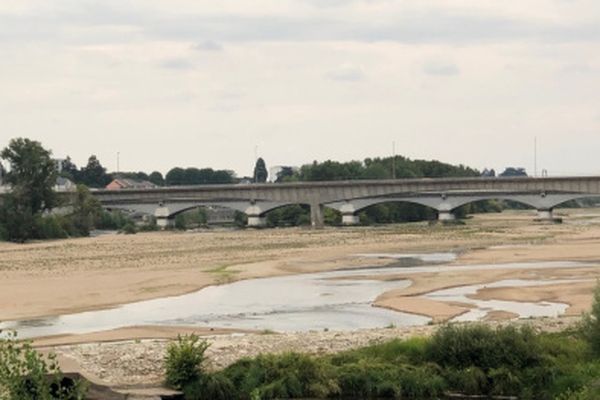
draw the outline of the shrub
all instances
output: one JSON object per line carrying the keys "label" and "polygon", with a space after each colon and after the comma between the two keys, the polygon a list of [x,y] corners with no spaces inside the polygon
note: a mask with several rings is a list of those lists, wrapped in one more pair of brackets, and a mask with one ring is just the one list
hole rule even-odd
{"label": "shrub", "polygon": [[186,220],[184,215],[183,214],[179,214],[175,217],[174,228],[178,230],[185,230],[186,228]]}
{"label": "shrub", "polygon": [[192,383],[185,386],[183,390],[186,400],[230,400],[235,389],[230,380],[224,374],[207,374]]}
{"label": "shrub", "polygon": [[247,395],[255,391],[259,394],[261,399],[286,398],[324,398],[338,392],[332,367],[322,360],[318,360],[311,356],[293,353],[277,355],[262,355],[252,360],[247,359],[239,361],[226,369],[225,374],[241,394]]}
{"label": "shrub", "polygon": [[340,389],[340,393],[342,397],[357,398],[400,398],[402,389],[396,367],[394,365],[370,360],[362,359],[355,363],[342,365],[338,371],[338,381]]}
{"label": "shrub", "polygon": [[137,233],[137,229],[134,223],[130,221],[129,220],[123,227],[121,231],[126,234],[135,234]]}
{"label": "shrub", "polygon": [[585,315],[583,321],[583,332],[585,337],[589,344],[593,354],[597,357],[600,357],[600,281],[596,286],[591,312]]}
{"label": "shrub", "polygon": [[508,327],[494,329],[481,325],[471,325],[460,327],[453,325],[449,325],[439,329],[431,339],[427,351],[428,359],[444,367],[463,369],[474,366],[479,368],[486,372],[495,368],[505,367],[518,370],[539,365],[542,363],[540,342],[531,328],[525,327],[520,328]]}
{"label": "shrub", "polygon": [[167,385],[176,389],[181,389],[199,380],[203,377],[203,367],[202,365],[205,360],[205,352],[209,346],[208,342],[201,340],[196,334],[179,336],[175,342],[169,344],[165,360],[166,374],[166,381]]}
{"label": "shrub", "polygon": [[15,334],[9,333],[7,339],[0,339],[0,399],[7,400],[76,400],[83,399],[86,391],[84,385],[78,381],[69,387],[62,384],[62,377],[60,369],[53,354],[47,357],[42,356],[32,348],[30,342],[17,342]]}
{"label": "shrub", "polygon": [[57,239],[66,238],[69,236],[67,231],[64,229],[63,224],[60,220],[61,218],[57,216],[47,216],[41,217],[37,220],[37,226],[38,234],[39,238],[44,239]]}
{"label": "shrub", "polygon": [[444,372],[449,385],[455,390],[468,395],[478,395],[489,392],[488,382],[486,374],[480,369],[476,367],[471,367],[461,370],[453,370],[451,369]]}
{"label": "shrub", "polygon": [[400,373],[399,380],[401,390],[402,398],[411,399],[427,399],[427,400],[440,397],[444,392],[446,388],[446,383],[442,377],[437,372],[430,369],[420,367],[422,368],[406,368]]}

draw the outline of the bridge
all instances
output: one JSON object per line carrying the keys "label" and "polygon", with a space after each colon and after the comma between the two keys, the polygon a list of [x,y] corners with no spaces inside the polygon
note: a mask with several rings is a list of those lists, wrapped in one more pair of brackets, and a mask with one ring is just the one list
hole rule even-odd
{"label": "bridge", "polygon": [[312,227],[323,227],[323,213],[325,206],[341,212],[343,225],[358,225],[360,211],[373,205],[391,202],[405,202],[423,205],[436,210],[440,220],[454,220],[453,211],[466,204],[487,200],[509,200],[530,206],[537,210],[539,219],[552,220],[554,207],[568,201],[600,196],[600,177],[551,177],[537,178],[516,177],[512,178],[439,178],[383,180],[365,180],[271,184],[239,184],[167,187],[150,189],[98,190],[92,192],[105,208],[127,210],[154,215],[160,227],[165,227],[172,223],[176,215],[191,209],[204,206],[220,206],[243,212],[248,216],[248,226],[258,227],[266,225],[266,213],[278,208],[295,204],[310,205]]}

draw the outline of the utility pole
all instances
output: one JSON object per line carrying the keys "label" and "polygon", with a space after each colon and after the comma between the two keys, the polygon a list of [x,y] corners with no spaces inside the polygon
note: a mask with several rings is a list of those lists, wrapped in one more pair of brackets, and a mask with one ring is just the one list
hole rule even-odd
{"label": "utility pole", "polygon": [[393,141],[392,144],[392,178],[395,179],[396,179],[396,158],[395,145],[395,141]]}
{"label": "utility pole", "polygon": [[534,177],[536,177],[538,176],[537,171],[537,136],[535,136],[534,139]]}
{"label": "utility pole", "polygon": [[117,152],[117,175],[120,171],[120,152]]}
{"label": "utility pole", "polygon": [[257,174],[256,168],[256,164],[258,160],[258,145],[255,145],[254,150],[254,156],[255,164],[253,174],[253,178],[255,184],[257,179],[256,172]]}

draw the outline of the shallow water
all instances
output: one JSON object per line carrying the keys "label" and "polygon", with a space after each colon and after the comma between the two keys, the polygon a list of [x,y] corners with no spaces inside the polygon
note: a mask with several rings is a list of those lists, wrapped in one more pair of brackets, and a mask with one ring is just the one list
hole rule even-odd
{"label": "shallow water", "polygon": [[439,301],[458,302],[472,305],[474,308],[465,313],[454,318],[453,321],[470,321],[479,320],[485,317],[491,311],[503,311],[515,314],[520,318],[539,317],[555,317],[564,313],[569,306],[568,304],[551,302],[541,302],[537,303],[493,300],[485,300],[473,299],[467,296],[476,294],[480,290],[486,288],[519,287],[544,286],[554,284],[572,283],[581,282],[577,280],[568,280],[534,281],[517,279],[519,280],[504,280],[493,283],[470,285],[440,290],[426,294],[424,297]]}
{"label": "shallow water", "polygon": [[[515,269],[576,268],[584,265],[574,262],[547,262],[492,265],[449,266],[445,265],[406,267],[371,268],[247,280],[219,286],[208,287],[190,294],[128,304],[113,309],[80,313],[32,320],[0,323],[0,329],[14,329],[23,338],[72,333],[85,333],[136,325],[153,325],[223,327],[246,329],[269,329],[277,331],[342,330],[382,327],[392,324],[397,326],[420,325],[429,323],[429,318],[372,307],[372,303],[378,295],[390,290],[405,288],[411,284],[409,280],[382,281],[369,278],[374,276],[431,272],[454,271],[468,271],[484,269]],[[500,304],[493,302],[477,302],[467,299],[477,307],[470,313],[461,317],[475,320],[496,309],[519,309],[521,317],[550,315],[565,311],[558,306],[535,305],[531,303],[505,302],[510,304]],[[447,291],[439,291],[426,296],[450,300],[461,299],[477,288],[469,286]],[[530,286],[542,281],[524,281]]]}

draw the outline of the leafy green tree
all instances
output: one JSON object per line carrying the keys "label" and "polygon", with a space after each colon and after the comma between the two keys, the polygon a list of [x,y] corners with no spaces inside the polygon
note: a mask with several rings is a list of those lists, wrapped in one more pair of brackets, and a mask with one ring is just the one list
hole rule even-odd
{"label": "leafy green tree", "polygon": [[498,176],[503,177],[524,177],[528,176],[524,168],[520,168],[508,167]]}
{"label": "leafy green tree", "polygon": [[97,188],[101,188],[106,186],[111,182],[112,178],[107,172],[95,155],[89,157],[87,165],[80,171],[81,177],[81,183],[82,183],[89,187]]}
{"label": "leafy green tree", "polygon": [[8,161],[10,165],[10,170],[5,179],[11,186],[11,192],[4,196],[3,204],[0,213],[0,221],[4,227],[5,233],[9,240],[23,242],[36,236],[36,217],[40,216],[42,211],[52,208],[56,201],[53,187],[56,181],[57,173],[55,162],[51,159],[51,152],[43,148],[39,142],[22,138],[12,139],[8,146],[0,154],[1,158]]}
{"label": "leafy green tree", "polygon": [[254,172],[254,178],[255,182],[259,183],[263,183],[267,181],[268,173],[265,162],[262,158],[258,158],[255,165]]}
{"label": "leafy green tree", "polygon": [[277,174],[277,176],[275,182],[277,183],[288,182],[292,180],[293,180],[294,175],[294,171],[292,167],[284,166]]}
{"label": "leafy green tree", "polygon": [[12,187],[12,192],[23,208],[33,214],[49,209],[55,204],[55,196],[53,190],[57,176],[56,164],[51,157],[51,152],[43,148],[39,142],[23,138],[18,138],[10,141],[9,145],[0,153],[0,157],[10,163],[10,171],[7,175],[7,181]]}
{"label": "leafy green tree", "polygon": [[170,170],[167,174],[165,179],[168,186],[190,185],[219,184],[233,183],[234,174],[232,171],[224,170],[214,170],[211,168],[205,168],[201,169],[195,168],[189,168],[185,169],[177,167]]}
{"label": "leafy green tree", "polygon": [[74,182],[78,182],[80,179],[80,173],[76,165],[71,160],[70,156],[67,156],[65,160],[62,163],[62,168],[60,172],[61,176],[69,179]]}
{"label": "leafy green tree", "polygon": [[78,185],[75,200],[73,206],[73,212],[71,216],[73,225],[78,234],[82,236],[88,236],[90,232],[100,220],[103,212],[100,202],[92,196],[88,188],[83,185]]}
{"label": "leafy green tree", "polygon": [[168,172],[165,178],[166,182],[167,185],[172,186],[184,185],[186,184],[185,177],[185,171],[183,168],[175,167]]}
{"label": "leafy green tree", "polygon": [[164,177],[163,177],[162,173],[158,172],[159,171],[154,171],[148,176],[148,180],[154,184],[158,186],[163,186],[165,183]]}

